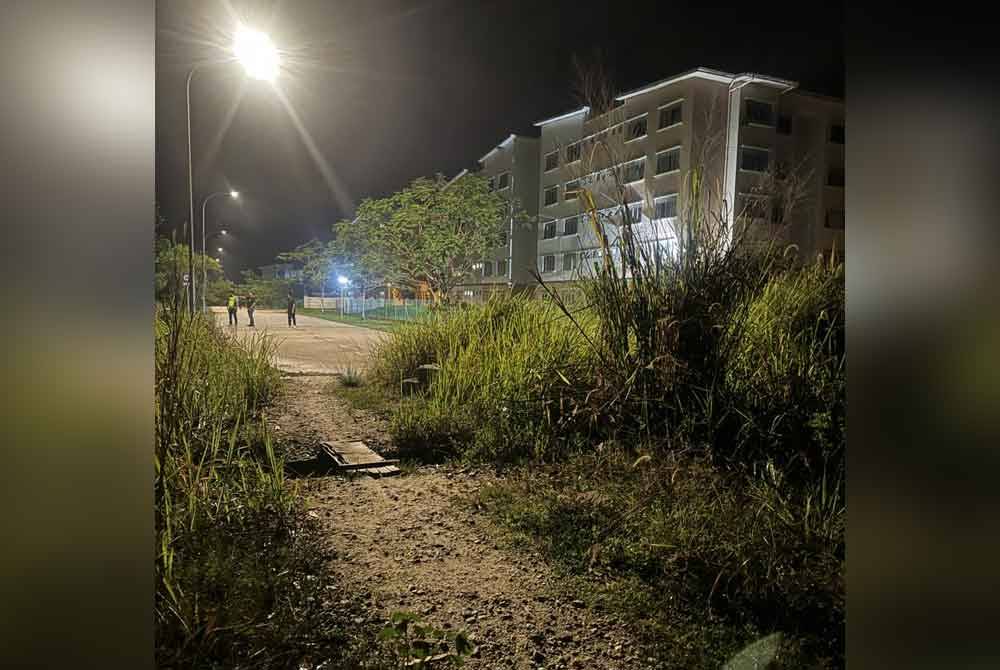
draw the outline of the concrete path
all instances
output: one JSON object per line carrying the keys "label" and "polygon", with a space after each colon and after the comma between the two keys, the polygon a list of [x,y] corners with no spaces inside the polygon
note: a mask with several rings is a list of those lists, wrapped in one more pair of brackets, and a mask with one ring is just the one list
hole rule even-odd
{"label": "concrete path", "polygon": [[[362,369],[367,368],[369,353],[373,344],[386,335],[382,332],[297,314],[297,328],[288,328],[286,313],[282,310],[255,310],[255,328],[249,328],[246,309],[240,309],[238,313],[238,325],[235,330],[237,335],[242,337],[255,332],[266,332],[278,341],[278,366],[282,371],[301,374],[332,374],[342,372],[347,367]],[[234,330],[228,326],[228,316],[225,308],[212,308],[218,322],[230,333]]]}

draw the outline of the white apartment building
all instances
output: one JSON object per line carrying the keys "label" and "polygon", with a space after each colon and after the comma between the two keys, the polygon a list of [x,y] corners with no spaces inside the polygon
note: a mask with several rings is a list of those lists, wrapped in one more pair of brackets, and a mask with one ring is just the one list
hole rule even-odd
{"label": "white apartment building", "polygon": [[[618,169],[627,184],[627,196],[637,237],[668,252],[674,244],[678,213],[685,204],[685,178],[691,168],[702,166],[705,187],[719,194],[718,207],[725,201],[730,225],[769,171],[791,170],[801,178],[803,199],[781,226],[775,226],[769,213],[754,221],[755,231],[797,245],[802,258],[844,249],[844,101],[799,91],[795,82],[757,74],[731,74],[701,67],[618,95],[611,109],[599,115],[586,106],[536,123],[540,138],[511,135],[478,161],[478,171],[494,180],[495,188],[508,192],[533,222],[526,226],[512,226],[506,246],[491,252],[461,292],[463,299],[476,299],[500,287],[531,287],[531,269],[535,267],[547,283],[572,282],[601,264],[599,239],[588,218],[582,216],[577,188],[584,186],[595,195],[596,205],[610,213],[618,211],[610,168]],[[602,230],[612,242],[619,229],[606,224]]]}

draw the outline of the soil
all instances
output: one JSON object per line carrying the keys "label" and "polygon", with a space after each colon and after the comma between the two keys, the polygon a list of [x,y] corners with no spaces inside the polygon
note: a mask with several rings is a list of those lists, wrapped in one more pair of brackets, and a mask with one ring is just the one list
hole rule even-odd
{"label": "soil", "polygon": [[[625,623],[606,613],[592,610],[574,594],[572,586],[528,547],[509,547],[471,501],[479,488],[497,478],[492,471],[450,466],[424,466],[391,478],[375,479],[367,476],[314,478],[304,488],[310,513],[321,520],[335,557],[330,567],[354,601],[363,603],[355,623],[381,628],[394,610],[414,611],[424,621],[450,630],[465,629],[479,649],[464,667],[477,669],[596,668],[613,670],[650,667],[654,664],[642,657]],[[388,457],[391,447],[382,419],[371,413],[351,408],[347,401],[330,392],[330,384],[339,383],[327,375],[287,377],[285,391],[271,413],[270,422],[291,456],[311,457],[319,439],[356,439]]]}

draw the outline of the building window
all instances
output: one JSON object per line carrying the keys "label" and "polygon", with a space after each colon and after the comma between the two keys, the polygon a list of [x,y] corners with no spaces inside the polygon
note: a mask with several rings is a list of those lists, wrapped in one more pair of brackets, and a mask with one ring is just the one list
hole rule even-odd
{"label": "building window", "polygon": [[555,271],[555,255],[546,255],[542,257],[542,271],[546,273],[550,273]]}
{"label": "building window", "polygon": [[757,172],[767,172],[769,165],[769,151],[765,149],[750,147],[741,147],[739,167],[743,170]]}
{"label": "building window", "polygon": [[555,169],[559,166],[559,159],[558,152],[554,151],[545,155],[545,172],[551,171]]}
{"label": "building window", "polygon": [[672,218],[677,216],[677,195],[669,195],[655,200],[655,218],[658,219]]}
{"label": "building window", "polygon": [[579,180],[573,180],[565,184],[564,191],[564,200],[567,201],[578,199],[579,185],[580,187]]}
{"label": "building window", "polygon": [[575,216],[574,217],[570,217],[564,220],[564,227],[563,236],[576,235],[578,232],[578,225],[579,217]]}
{"label": "building window", "polygon": [[566,151],[566,163],[572,163],[581,159],[581,147],[578,141],[567,146]]}
{"label": "building window", "polygon": [[659,129],[667,128],[682,123],[682,103],[676,103],[663,108],[659,110]]}
{"label": "building window", "polygon": [[831,125],[829,139],[831,143],[845,145],[845,126],[840,124]]}
{"label": "building window", "polygon": [[828,172],[827,183],[829,186],[840,187],[845,187],[845,172],[843,168],[830,168]]}
{"label": "building window", "polygon": [[792,118],[787,115],[779,115],[777,119],[777,124],[776,129],[779,134],[788,135],[792,135]]}
{"label": "building window", "polygon": [[828,228],[839,230],[844,230],[845,226],[845,214],[843,210],[830,210],[827,212],[825,226]]}
{"label": "building window", "polygon": [[576,253],[567,253],[563,255],[562,271],[566,272],[573,271],[576,267],[576,261],[577,257]]}
{"label": "building window", "polygon": [[769,126],[774,126],[773,115],[773,108],[772,104],[761,101],[748,99],[746,102],[746,123]]}
{"label": "building window", "polygon": [[630,183],[640,181],[644,178],[645,158],[642,158],[637,160],[630,162],[625,165],[624,176],[624,183]]}
{"label": "building window", "polygon": [[544,192],[544,202],[545,206],[555,205],[558,201],[558,192],[559,188],[558,185],[546,188]]}
{"label": "building window", "polygon": [[556,236],[557,226],[557,220],[553,220],[545,223],[543,230],[543,239],[551,239]]}
{"label": "building window", "polygon": [[510,186],[510,173],[505,172],[497,175],[497,190],[504,190]]}
{"label": "building window", "polygon": [[489,277],[493,275],[493,261],[484,261],[483,266],[483,277]]}
{"label": "building window", "polygon": [[642,116],[642,117],[634,119],[627,124],[627,129],[626,142],[636,140],[646,136],[647,132],[647,116]]}
{"label": "building window", "polygon": [[657,162],[656,166],[658,175],[680,170],[680,147],[675,147],[661,152],[657,153]]}
{"label": "building window", "polygon": [[499,276],[506,277],[508,274],[508,264],[506,260],[502,260],[497,262],[497,275]]}

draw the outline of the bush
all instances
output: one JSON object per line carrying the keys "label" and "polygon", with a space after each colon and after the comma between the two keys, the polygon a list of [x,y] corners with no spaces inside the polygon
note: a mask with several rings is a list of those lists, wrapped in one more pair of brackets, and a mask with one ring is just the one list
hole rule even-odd
{"label": "bush", "polygon": [[409,380],[420,380],[419,390],[428,402],[422,405],[402,404],[395,421],[396,438],[412,448],[422,435],[461,451],[466,457],[505,461],[530,456],[543,457],[562,446],[577,416],[571,411],[595,368],[586,343],[587,332],[575,330],[555,306],[517,296],[493,296],[485,304],[438,312],[424,321],[405,325],[380,344],[375,351],[372,377],[388,390],[405,392]]}
{"label": "bush", "polygon": [[771,278],[759,293],[749,295],[730,321],[727,334],[731,342],[725,368],[725,381],[741,418],[740,444],[750,444],[753,451],[745,457],[775,459],[784,464],[796,463],[818,474],[824,466],[837,466],[842,457],[846,403],[846,356],[844,343],[845,305],[843,264],[818,264],[782,272]]}

